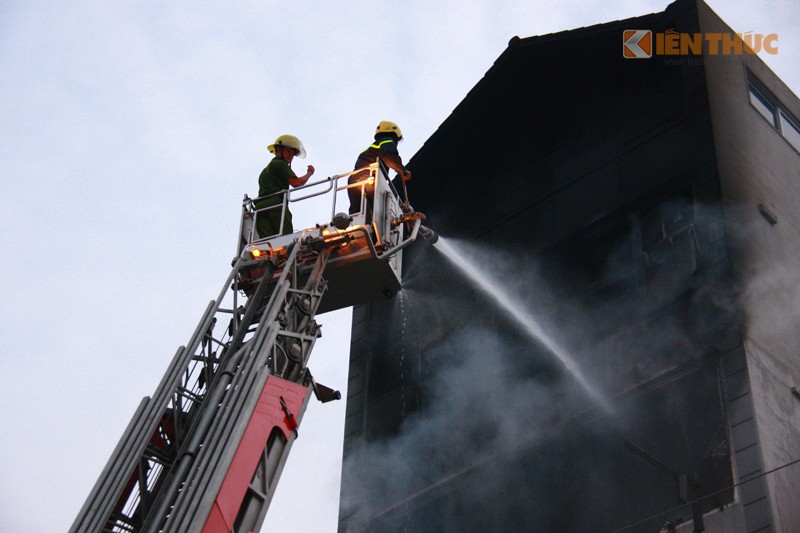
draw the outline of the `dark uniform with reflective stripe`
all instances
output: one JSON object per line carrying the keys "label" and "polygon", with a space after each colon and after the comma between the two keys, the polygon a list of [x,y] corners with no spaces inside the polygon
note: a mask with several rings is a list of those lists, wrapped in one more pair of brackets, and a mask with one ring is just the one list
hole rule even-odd
{"label": "dark uniform with reflective stripe", "polygon": [[[403,169],[403,163],[397,149],[397,136],[393,133],[380,133],[375,136],[375,142],[359,154],[353,170],[367,167],[376,161],[380,162],[381,169],[388,175],[388,169],[392,168],[399,172]],[[361,187],[353,187],[347,190],[350,201],[350,214],[359,213],[361,200]],[[374,185],[365,185],[364,189],[367,197],[367,214],[369,219],[372,209],[374,190]],[[351,175],[347,183],[351,184],[361,182],[370,178],[367,170]]]}

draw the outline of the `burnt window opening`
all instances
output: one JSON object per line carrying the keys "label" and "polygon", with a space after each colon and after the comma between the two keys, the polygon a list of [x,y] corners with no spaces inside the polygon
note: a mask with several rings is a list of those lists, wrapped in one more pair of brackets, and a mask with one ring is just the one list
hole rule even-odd
{"label": "burnt window opening", "polygon": [[[694,361],[675,367],[640,384],[623,399],[623,404],[644,417],[627,432],[625,441],[618,444],[632,462],[635,473],[634,485],[646,492],[646,488],[658,483],[662,487],[661,504],[667,506],[671,498],[674,504],[697,502],[698,516],[720,508],[734,501],[732,454],[728,432],[728,419],[723,405],[725,400],[721,381],[722,377],[719,354],[712,350]],[[678,513],[685,520],[691,520],[688,505]],[[644,499],[655,498],[656,494],[642,495]]]}
{"label": "burnt window opening", "polygon": [[627,295],[638,286],[637,250],[631,248],[636,239],[632,233],[630,221],[626,219],[612,221],[605,221],[588,229],[580,236],[564,246],[551,251],[546,260],[549,276],[558,280],[556,284],[565,288],[567,293],[577,296],[585,296],[600,300],[610,300]]}
{"label": "burnt window opening", "polygon": [[687,281],[698,271],[698,246],[692,203],[682,199],[678,199],[663,204],[652,211],[643,215],[641,221],[641,257],[644,270],[644,282],[647,293],[659,293],[664,291],[673,294],[686,288]]}
{"label": "burnt window opening", "polygon": [[666,292],[671,296],[688,288],[691,279],[699,270],[699,248],[693,202],[686,196],[678,195],[654,208],[630,214],[625,218],[604,222],[586,232],[567,246],[553,252],[553,271],[577,294],[585,295],[598,300],[615,300],[623,297],[660,295]]}

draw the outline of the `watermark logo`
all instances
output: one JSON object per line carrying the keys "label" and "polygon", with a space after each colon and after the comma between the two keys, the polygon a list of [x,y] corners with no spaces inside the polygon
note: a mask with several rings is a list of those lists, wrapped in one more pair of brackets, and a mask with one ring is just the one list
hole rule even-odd
{"label": "watermark logo", "polygon": [[661,56],[685,56],[690,55],[703,56],[704,49],[710,56],[723,55],[741,55],[746,54],[755,55],[762,51],[768,54],[778,54],[778,35],[773,33],[769,34],[763,34],[750,32],[740,33],[719,33],[715,32],[701,33],[680,33],[672,29],[654,34],[651,30],[631,30],[623,30],[623,57],[629,59],[645,59],[650,58],[654,55]]}
{"label": "watermark logo", "polygon": [[631,59],[644,59],[652,57],[653,45],[652,31],[648,30],[625,30],[623,33],[623,57]]}

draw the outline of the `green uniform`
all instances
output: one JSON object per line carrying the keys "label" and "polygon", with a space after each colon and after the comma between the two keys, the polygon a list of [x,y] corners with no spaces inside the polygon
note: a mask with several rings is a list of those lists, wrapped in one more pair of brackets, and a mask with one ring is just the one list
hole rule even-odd
{"label": "green uniform", "polygon": [[[289,189],[289,180],[297,177],[285,160],[276,158],[271,160],[259,177],[259,197],[282,192]],[[258,213],[256,223],[258,233],[261,238],[269,237],[279,233],[282,205],[284,195],[278,194],[269,198],[257,201],[255,205],[257,210],[271,206],[279,206]],[[283,229],[280,234],[284,235],[293,233],[292,216],[287,208],[284,220]]]}

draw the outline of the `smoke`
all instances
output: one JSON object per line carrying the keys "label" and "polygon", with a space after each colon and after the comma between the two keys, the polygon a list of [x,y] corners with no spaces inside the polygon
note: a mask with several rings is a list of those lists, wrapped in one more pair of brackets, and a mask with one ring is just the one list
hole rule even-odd
{"label": "smoke", "polygon": [[[494,332],[485,330],[456,330],[440,350],[428,355],[438,361],[425,409],[406,418],[398,436],[368,443],[346,460],[344,486],[352,489],[342,494],[343,515],[352,514],[350,521],[355,525],[403,510],[396,503],[421,492],[434,492],[440,485],[486,468],[487,462],[516,455],[546,438],[554,423],[555,403],[561,397],[558,388],[521,376],[515,358],[524,354],[525,347],[511,343]],[[469,499],[480,499],[484,492],[469,490],[470,494],[461,494]],[[491,490],[491,484],[484,480],[482,489]]]}
{"label": "smoke", "polygon": [[[600,408],[543,343],[534,341],[433,249],[419,254],[407,272],[401,298],[394,299],[393,322],[403,317],[401,349],[378,344],[371,357],[400,362],[403,420],[391,429],[365,434],[357,444],[352,442],[343,469],[341,516],[349,531],[394,530],[404,525],[417,532],[477,529],[564,531],[604,530],[675,505],[673,482],[624,447],[624,440],[631,439],[680,471],[697,472],[708,462],[708,451],[724,445],[717,432],[720,415],[713,346],[732,331],[738,313],[737,292],[715,261],[726,241],[717,237],[720,213],[677,201],[663,204],[599,242],[545,257],[473,242],[456,243],[467,260],[517,301],[555,343],[565,351],[602,395],[615,403],[613,416]],[[724,483],[729,470],[708,481],[710,487]]]}
{"label": "smoke", "polygon": [[736,278],[744,281],[736,295],[741,308],[745,310],[745,319],[751,332],[765,341],[774,342],[783,345],[785,353],[794,354],[800,352],[800,338],[795,334],[800,317],[800,257],[793,246],[786,244],[800,240],[800,228],[791,217],[779,211],[777,207],[771,205],[767,207],[777,219],[775,226],[763,219],[756,206],[727,206],[726,211],[726,225],[730,229],[732,246],[737,267]]}

